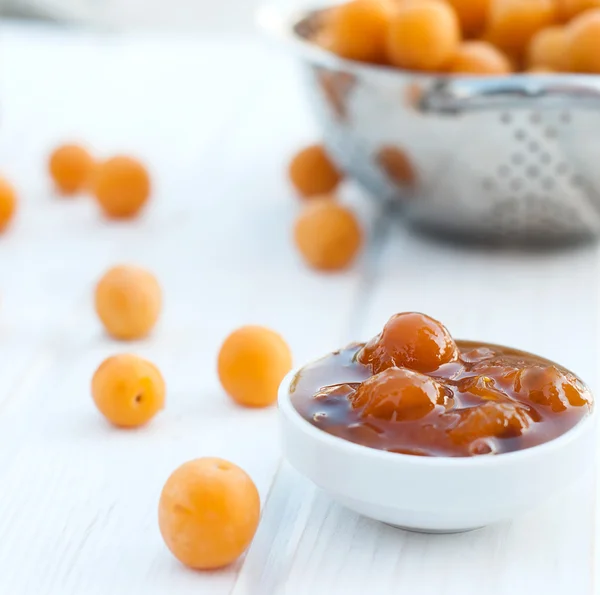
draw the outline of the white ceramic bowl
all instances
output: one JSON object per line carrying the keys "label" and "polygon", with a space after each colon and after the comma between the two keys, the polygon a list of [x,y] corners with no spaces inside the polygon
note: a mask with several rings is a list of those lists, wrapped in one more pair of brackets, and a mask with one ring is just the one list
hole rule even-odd
{"label": "white ceramic bowl", "polygon": [[592,413],[563,435],[544,444],[519,451],[497,455],[459,458],[449,457],[425,457],[391,453],[356,444],[334,436],[313,426],[298,413],[290,400],[290,385],[297,371],[293,371],[282,381],[279,393],[279,407],[285,456],[298,471],[342,504],[362,515],[409,530],[435,533],[458,532],[470,530],[512,518],[559,494],[566,487],[589,470],[594,461],[596,445],[595,431],[596,415]]}

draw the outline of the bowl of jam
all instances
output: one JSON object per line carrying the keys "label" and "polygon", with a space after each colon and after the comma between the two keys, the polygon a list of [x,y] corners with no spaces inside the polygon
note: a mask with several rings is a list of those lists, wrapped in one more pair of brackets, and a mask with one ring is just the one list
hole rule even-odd
{"label": "bowl of jam", "polygon": [[393,315],[381,332],[369,342],[352,344],[292,372],[281,385],[279,399],[285,454],[295,468],[346,506],[366,516],[407,529],[435,532],[464,531],[508,519],[556,495],[591,468],[595,444],[593,398],[587,386],[574,373],[542,357],[500,345],[453,339],[447,329],[439,322],[423,314],[410,312]]}

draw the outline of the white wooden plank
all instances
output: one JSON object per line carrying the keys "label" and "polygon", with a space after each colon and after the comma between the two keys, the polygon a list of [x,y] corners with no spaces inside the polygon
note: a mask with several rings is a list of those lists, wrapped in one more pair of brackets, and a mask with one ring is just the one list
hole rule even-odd
{"label": "white wooden plank", "polygon": [[[264,500],[279,462],[275,410],[243,410],[232,404],[219,387],[215,372],[216,352],[225,335],[238,325],[252,322],[272,326],[287,338],[299,362],[334,347],[345,337],[361,286],[364,266],[336,276],[316,275],[302,265],[290,242],[290,227],[298,205],[284,176],[284,165],[295,146],[311,138],[311,124],[302,115],[302,98],[297,94],[292,71],[264,61],[262,51],[218,44],[167,45],[49,37],[28,44],[22,36],[3,40],[5,53],[23,56],[9,64],[7,140],[27,139],[22,155],[13,155],[7,143],[0,150],[7,171],[26,191],[26,205],[0,259],[0,270],[11,333],[0,349],[10,351],[20,339],[26,346],[18,374],[0,385],[0,484],[7,487],[0,491],[0,591],[17,595],[211,593],[229,593],[240,564],[217,573],[189,573],[173,560],[162,543],[155,520],[158,495],[167,475],[185,459],[212,454],[233,460],[251,473]],[[90,201],[62,202],[53,199],[39,165],[49,145],[73,130],[106,152],[126,148],[151,162],[157,186],[153,205],[142,219],[126,224],[103,223]],[[168,408],[147,428],[127,433],[110,428],[94,410],[88,391],[92,372],[106,356],[126,349],[155,360],[168,381]],[[164,319],[148,341],[121,345],[105,338],[92,310],[92,283],[107,265],[133,261],[155,271],[165,290]],[[92,67],[61,105],[59,87],[67,88],[67,71],[83,69],[84,64]],[[48,90],[45,108],[28,96],[32,84]],[[372,209],[360,207],[367,226]],[[131,73],[141,68],[143,74],[131,84]],[[65,66],[59,74],[51,66],[57,62]],[[49,296],[41,306],[40,292]]]}
{"label": "white wooden plank", "polygon": [[[256,593],[275,593],[285,595],[298,595],[309,592],[316,595],[376,593],[384,595],[407,591],[421,595],[434,593],[478,595],[482,593],[537,593],[549,573],[553,576],[553,593],[591,593],[590,540],[582,540],[578,530],[581,513],[566,504],[577,500],[579,506],[591,508],[592,494],[589,481],[577,486],[561,501],[544,507],[514,524],[503,524],[464,534],[433,536],[403,531],[362,517],[338,505],[291,469],[286,469],[275,482],[269,503],[276,502],[274,510],[268,509],[234,591],[234,595],[248,595]],[[557,534],[576,550],[568,557],[564,556],[566,547],[555,548]],[[578,554],[585,557],[579,574],[575,576],[571,565]],[[548,539],[554,547],[548,548],[543,545]]]}
{"label": "white wooden plank", "polygon": [[[312,515],[316,490],[284,462],[279,469],[269,496],[266,502],[260,527],[244,563],[244,569],[240,574],[231,595],[247,595],[255,593],[282,593],[282,586],[288,579],[295,552],[308,524],[308,515]],[[274,532],[273,527],[279,527]]]}
{"label": "white wooden plank", "polygon": [[[219,43],[204,47],[188,42],[162,44],[142,39],[134,43],[122,38],[84,37],[59,30],[4,27],[0,41],[2,60],[2,133],[0,145],[0,171],[14,183],[20,196],[19,213],[10,232],[0,238],[0,291],[2,298],[0,357],[3,363],[0,378],[0,401],[24,374],[25,367],[50,338],[97,276],[111,261],[117,243],[133,234],[129,225],[107,225],[98,215],[97,208],[87,199],[61,200],[54,196],[46,172],[47,154],[57,143],[74,139],[86,142],[101,156],[117,152],[132,152],[158,168],[156,203],[139,233],[154,233],[157,226],[171,231],[180,219],[189,193],[181,192],[181,183],[203,158],[237,110],[236,85],[260,88],[268,79],[256,59],[264,56],[250,46],[243,55],[249,65],[228,82],[228,74],[239,61],[234,43],[229,55]],[[166,194],[161,185],[165,183],[171,192]],[[221,53],[221,60],[215,62],[214,55]],[[176,115],[167,112],[177,106]],[[169,167],[160,167],[165,159]]]}

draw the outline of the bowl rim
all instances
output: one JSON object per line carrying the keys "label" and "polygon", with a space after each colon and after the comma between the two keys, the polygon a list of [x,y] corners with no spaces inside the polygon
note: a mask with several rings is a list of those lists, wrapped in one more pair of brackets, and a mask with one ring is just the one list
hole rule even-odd
{"label": "bowl rim", "polygon": [[297,33],[296,28],[302,21],[331,7],[323,4],[306,6],[302,8],[286,9],[274,4],[272,0],[258,7],[255,17],[258,26],[269,34],[296,49],[309,60],[321,66],[339,69],[343,67],[343,71],[379,77],[382,81],[397,81],[403,77],[409,76],[426,81],[436,81],[445,80],[493,83],[508,82],[519,82],[524,88],[532,83],[549,84],[559,84],[567,81],[597,87],[600,75],[576,73],[531,73],[521,72],[495,76],[459,75],[441,72],[426,72],[403,69],[388,65],[367,63],[341,57],[313,43]]}
{"label": "bowl rim", "polygon": [[[548,456],[572,442],[589,430],[593,430],[597,416],[594,395],[590,392],[592,399],[592,410],[564,433],[546,442],[519,450],[487,456],[456,457],[444,456],[422,456],[390,452],[352,442],[326,432],[314,426],[300,414],[291,401],[290,387],[295,377],[305,366],[316,360],[312,360],[306,364],[293,369],[283,378],[278,390],[278,407],[281,414],[311,439],[322,443],[326,447],[345,452],[350,455],[357,455],[390,463],[417,465],[432,467],[478,468],[484,466],[496,467],[514,464],[524,460]],[[541,358],[567,371],[563,366],[545,358]]]}

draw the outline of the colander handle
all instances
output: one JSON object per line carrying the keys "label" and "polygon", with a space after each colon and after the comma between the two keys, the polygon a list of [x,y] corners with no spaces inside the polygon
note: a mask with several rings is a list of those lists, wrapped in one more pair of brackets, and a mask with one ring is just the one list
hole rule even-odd
{"label": "colander handle", "polygon": [[600,109],[600,77],[563,75],[516,75],[511,77],[497,78],[482,78],[439,79],[420,97],[420,107],[422,111],[450,114],[486,109],[532,108],[535,102],[535,107],[569,107],[574,106]]}

